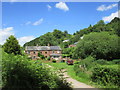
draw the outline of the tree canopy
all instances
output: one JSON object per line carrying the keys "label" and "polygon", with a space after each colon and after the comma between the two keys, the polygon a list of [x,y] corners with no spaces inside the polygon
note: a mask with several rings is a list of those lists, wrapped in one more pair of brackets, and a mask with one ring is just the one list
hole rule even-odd
{"label": "tree canopy", "polygon": [[16,54],[21,54],[21,51],[20,46],[16,38],[12,35],[7,39],[6,40],[6,41],[3,46],[5,52],[10,54],[14,53],[12,54],[18,55]]}
{"label": "tree canopy", "polygon": [[85,35],[83,39],[78,42],[80,43],[78,43],[76,48],[74,52],[74,56],[77,57],[85,58],[89,56],[90,55],[97,58],[98,59],[105,59],[110,60],[114,59],[118,59],[120,58],[119,54],[120,56],[120,48],[118,44],[118,40],[120,39],[120,37],[119,37],[116,35],[111,35],[107,32],[103,32],[99,33],[98,32],[95,32],[91,33],[87,35]]}

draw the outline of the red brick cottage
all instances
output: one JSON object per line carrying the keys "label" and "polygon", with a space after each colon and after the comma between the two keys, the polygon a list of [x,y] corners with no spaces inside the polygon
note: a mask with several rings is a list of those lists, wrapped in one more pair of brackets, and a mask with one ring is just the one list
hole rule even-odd
{"label": "red brick cottage", "polygon": [[39,52],[46,57],[51,57],[51,59],[60,60],[61,60],[62,56],[61,57],[62,51],[62,49],[58,46],[26,46],[25,49],[25,53],[29,55],[29,57],[33,58],[31,59],[35,59],[39,58],[38,55]]}

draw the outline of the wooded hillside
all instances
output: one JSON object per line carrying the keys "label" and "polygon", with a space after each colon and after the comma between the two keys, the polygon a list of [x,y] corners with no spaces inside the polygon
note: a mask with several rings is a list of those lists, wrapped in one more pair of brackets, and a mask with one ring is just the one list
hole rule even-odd
{"label": "wooded hillside", "polygon": [[[119,30],[120,22],[120,18],[115,17],[110,23],[105,24],[103,20],[101,20],[94,25],[93,26],[91,25],[87,28],[85,28],[81,30],[77,31],[72,35],[70,34],[66,31],[62,32],[62,31],[56,29],[52,32],[49,32],[31,41],[24,44],[24,46],[35,46],[37,45],[44,46],[48,45],[48,43],[51,45],[59,45],[63,48],[67,47],[69,45],[79,41],[81,39],[79,38],[86,34],[88,34],[92,32],[101,32],[106,31],[110,33],[111,34],[118,34],[116,35],[120,36],[120,28]],[[63,43],[64,40],[68,40],[67,39],[70,41],[66,42]]]}

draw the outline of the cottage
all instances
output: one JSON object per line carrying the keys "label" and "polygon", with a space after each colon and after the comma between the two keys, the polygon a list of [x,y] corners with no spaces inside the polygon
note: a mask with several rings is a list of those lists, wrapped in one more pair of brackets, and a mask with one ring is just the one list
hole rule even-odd
{"label": "cottage", "polygon": [[60,60],[61,60],[62,56],[61,57],[62,51],[62,49],[58,46],[26,46],[25,49],[25,53],[29,55],[29,57],[33,58],[31,59],[35,59],[39,58],[38,55],[39,52],[47,58],[47,57],[51,57],[51,59]]}

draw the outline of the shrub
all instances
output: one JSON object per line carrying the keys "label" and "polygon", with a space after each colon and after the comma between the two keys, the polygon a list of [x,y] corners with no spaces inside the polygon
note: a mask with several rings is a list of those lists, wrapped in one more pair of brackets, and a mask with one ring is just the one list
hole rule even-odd
{"label": "shrub", "polygon": [[47,56],[47,60],[50,60],[52,58],[48,57]]}
{"label": "shrub", "polygon": [[56,60],[54,59],[51,61],[54,63],[56,63]]}
{"label": "shrub", "polygon": [[65,61],[66,60],[62,60],[60,61],[64,63]]}
{"label": "shrub", "polygon": [[43,66],[39,60],[35,61],[30,59],[27,59],[27,57],[18,55],[17,56],[11,55],[13,54],[9,55],[5,53],[3,55],[2,62],[3,60],[2,65],[2,74],[3,86],[3,90],[19,90],[24,89],[35,90],[39,90],[41,88],[44,90],[45,88],[45,86],[49,88],[61,88],[61,87],[65,88],[69,88],[69,84],[61,79],[53,72],[48,68],[44,67]]}
{"label": "shrub", "polygon": [[74,61],[74,64],[79,64],[81,62],[79,61]]}
{"label": "shrub", "polygon": [[116,59],[111,62],[115,64],[120,64],[120,59]]}
{"label": "shrub", "polygon": [[[84,78],[86,78],[88,80],[90,78],[91,72],[92,71],[90,71],[92,67],[96,65],[96,63],[94,63],[95,60],[96,59],[90,56],[88,57],[87,58],[82,60],[78,62],[77,60],[77,62],[74,66],[74,70],[77,76]],[[89,74],[88,75],[88,73],[89,73]]]}
{"label": "shrub", "polygon": [[105,65],[101,66],[98,66],[93,69],[91,79],[93,82],[97,82],[98,84],[102,84],[101,83],[106,86],[109,85],[114,85],[118,87],[120,87],[120,77],[119,79],[120,75],[120,71],[118,67],[118,65]]}
{"label": "shrub", "polygon": [[86,70],[90,69],[95,63],[94,62],[95,60],[96,59],[91,56],[88,57],[80,61],[77,65],[78,66],[85,69]]}
{"label": "shrub", "polygon": [[112,65],[113,64],[112,61],[107,61],[103,59],[99,59],[95,61],[97,64],[104,65]]}

